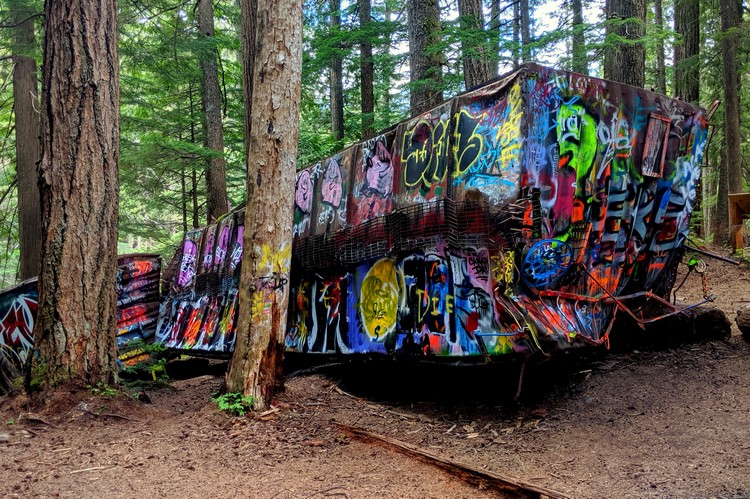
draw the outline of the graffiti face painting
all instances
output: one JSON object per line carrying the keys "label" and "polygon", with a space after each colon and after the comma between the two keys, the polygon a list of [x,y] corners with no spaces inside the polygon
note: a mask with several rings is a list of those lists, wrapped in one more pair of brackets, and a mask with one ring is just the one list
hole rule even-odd
{"label": "graffiti face painting", "polygon": [[364,328],[369,337],[376,341],[383,341],[389,333],[393,331],[396,323],[402,286],[400,274],[393,261],[385,259],[376,263],[367,274],[362,283],[360,297],[360,309],[363,319]]}
{"label": "graffiti face painting", "polygon": [[329,163],[325,171],[322,181],[322,201],[336,208],[340,206],[342,199],[342,180],[341,169],[338,160],[332,159]]}
{"label": "graffiti face painting", "polygon": [[311,177],[309,171],[305,170],[298,175],[295,193],[295,204],[303,213],[308,214],[311,212],[313,199],[313,186]]}
{"label": "graffiti face painting", "polygon": [[372,155],[368,155],[366,159],[366,183],[363,188],[364,191],[370,191],[381,196],[388,196],[392,191],[394,172],[391,162],[391,155],[384,143],[377,139]]}

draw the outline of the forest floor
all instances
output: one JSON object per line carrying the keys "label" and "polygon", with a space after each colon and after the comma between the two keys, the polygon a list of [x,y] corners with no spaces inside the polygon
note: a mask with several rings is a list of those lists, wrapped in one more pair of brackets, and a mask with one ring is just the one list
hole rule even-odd
{"label": "forest floor", "polygon": [[[521,396],[517,401],[518,366],[502,368],[431,366],[417,368],[399,363],[346,364],[291,374],[271,413],[237,419],[220,413],[208,399],[220,387],[225,363],[189,361],[176,364],[168,387],[145,389],[152,403],[147,405],[125,395],[109,398],[83,391],[70,394],[67,403],[29,412],[20,398],[0,400],[0,497],[169,497],[348,498],[497,497],[498,493],[388,447],[354,438],[343,425],[348,425],[416,446],[436,456],[577,498],[714,497],[750,497],[750,346],[734,327],[731,339],[623,352],[594,351],[565,356],[525,371]],[[737,307],[750,300],[750,268],[708,260],[707,287],[733,323]],[[677,297],[696,302],[703,294],[700,276],[692,273]]]}

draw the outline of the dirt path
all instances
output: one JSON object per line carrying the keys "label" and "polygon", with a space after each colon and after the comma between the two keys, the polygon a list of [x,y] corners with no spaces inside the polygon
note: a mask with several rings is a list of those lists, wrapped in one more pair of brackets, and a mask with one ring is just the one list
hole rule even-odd
{"label": "dirt path", "polygon": [[[280,410],[265,417],[237,419],[218,414],[208,400],[221,381],[215,373],[172,382],[172,388],[148,391],[153,404],[148,405],[124,398],[93,398],[87,393],[73,394],[72,406],[40,421],[26,418],[18,402],[0,398],[0,497],[295,497],[496,497],[438,469],[381,447],[352,440],[335,423],[348,424],[418,446],[438,455],[579,498],[626,497],[748,497],[750,490],[750,346],[736,332],[729,341],[686,345],[668,350],[570,356],[526,374],[521,401],[513,401],[518,379],[513,369],[472,369],[433,366],[420,368],[394,363],[329,368],[322,373],[292,377],[276,406]],[[750,270],[710,261],[708,284],[732,321],[736,307],[750,298]],[[693,274],[677,297],[695,301],[703,295],[700,277]]]}

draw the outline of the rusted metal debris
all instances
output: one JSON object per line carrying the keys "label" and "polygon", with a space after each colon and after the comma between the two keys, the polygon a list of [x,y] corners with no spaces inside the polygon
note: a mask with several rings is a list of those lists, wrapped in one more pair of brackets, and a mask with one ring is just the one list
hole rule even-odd
{"label": "rusted metal debris", "polygon": [[502,476],[493,472],[478,469],[472,466],[439,456],[423,448],[389,437],[381,435],[353,426],[342,424],[336,424],[346,435],[361,442],[375,444],[417,459],[422,462],[439,468],[462,480],[482,488],[499,492],[508,497],[565,499],[570,497],[562,493],[546,488],[533,485],[523,481]]}

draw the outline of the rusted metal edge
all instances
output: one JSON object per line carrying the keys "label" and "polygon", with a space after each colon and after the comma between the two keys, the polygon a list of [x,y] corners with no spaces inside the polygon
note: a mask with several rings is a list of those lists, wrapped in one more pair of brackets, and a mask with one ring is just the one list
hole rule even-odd
{"label": "rusted metal edge", "polygon": [[337,427],[350,437],[365,443],[372,443],[417,459],[422,462],[439,468],[465,481],[481,488],[501,492],[509,497],[530,498],[571,499],[570,497],[560,492],[530,484],[519,480],[508,478],[492,472],[478,469],[460,462],[442,457],[422,448],[396,439],[370,432],[364,429],[339,423],[335,423]]}

